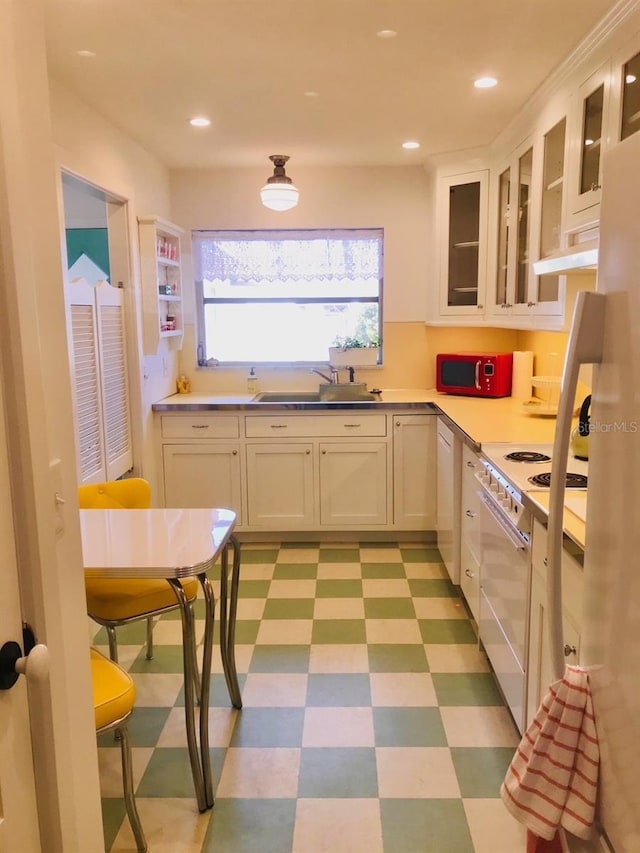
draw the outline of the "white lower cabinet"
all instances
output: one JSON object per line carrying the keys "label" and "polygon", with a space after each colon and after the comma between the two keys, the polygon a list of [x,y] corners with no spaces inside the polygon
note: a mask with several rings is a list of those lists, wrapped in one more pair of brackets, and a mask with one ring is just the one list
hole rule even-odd
{"label": "white lower cabinet", "polygon": [[367,527],[373,525],[386,525],[389,515],[388,509],[387,468],[387,442],[332,443],[322,442],[319,447],[320,495],[320,521],[323,526]]}
{"label": "white lower cabinet", "polygon": [[393,415],[393,491],[394,521],[396,528],[410,530],[434,530],[436,526],[436,483],[437,479],[436,428],[437,418],[433,415],[418,414],[418,415]]}
{"label": "white lower cabinet", "polygon": [[436,520],[436,414],[385,413],[360,410],[309,414],[273,411],[242,416],[237,412],[165,413],[159,418],[159,454],[164,476],[164,501],[166,506],[227,506],[238,512],[238,529],[248,531],[326,530],[434,531]]}
{"label": "white lower cabinet", "polygon": [[192,444],[167,444],[163,445],[164,501],[166,507],[215,507],[232,509],[238,515],[238,525],[242,523],[241,457],[239,444],[214,443]]}
{"label": "white lower cabinet", "polygon": [[[547,529],[536,520],[534,525],[532,556],[532,578],[529,637],[527,688],[527,724],[531,722],[554,677],[551,659],[548,633],[547,568],[545,564],[547,536]],[[563,629],[565,659],[567,664],[575,664],[579,662],[582,613],[583,585],[582,568],[576,559],[565,550],[562,557]]]}
{"label": "white lower cabinet", "polygon": [[247,489],[248,525],[252,528],[276,530],[301,529],[313,529],[316,525],[314,475],[314,448],[312,442],[290,443],[247,444]]}
{"label": "white lower cabinet", "polygon": [[460,556],[460,586],[474,619],[479,622],[480,567],[481,552],[480,545],[480,506],[479,485],[476,478],[479,462],[479,455],[465,445],[463,448],[462,459],[461,519],[460,524],[461,535]]}

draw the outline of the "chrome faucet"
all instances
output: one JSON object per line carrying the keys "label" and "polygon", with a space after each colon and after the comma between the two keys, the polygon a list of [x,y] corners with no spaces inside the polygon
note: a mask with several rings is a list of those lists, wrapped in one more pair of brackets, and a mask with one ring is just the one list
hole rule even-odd
{"label": "chrome faucet", "polygon": [[310,372],[314,373],[320,376],[324,379],[331,384],[339,384],[339,373],[337,369],[331,366],[331,376],[328,376],[324,373],[317,369],[313,368],[310,369]]}

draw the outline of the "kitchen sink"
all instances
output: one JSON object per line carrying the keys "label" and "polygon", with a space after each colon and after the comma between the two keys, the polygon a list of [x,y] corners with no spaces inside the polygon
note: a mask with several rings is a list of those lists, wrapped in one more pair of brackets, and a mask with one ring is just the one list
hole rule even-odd
{"label": "kitchen sink", "polygon": [[338,385],[328,385],[321,385],[318,392],[290,391],[267,391],[258,393],[252,398],[252,402],[261,403],[281,403],[285,404],[306,403],[330,403],[353,402],[380,402],[380,396],[367,391],[365,385],[359,384],[352,388],[350,384]]}

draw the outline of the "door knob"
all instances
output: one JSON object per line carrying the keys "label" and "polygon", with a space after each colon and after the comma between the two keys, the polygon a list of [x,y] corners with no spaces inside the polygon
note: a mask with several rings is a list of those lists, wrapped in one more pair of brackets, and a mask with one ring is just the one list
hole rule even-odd
{"label": "door knob", "polygon": [[47,646],[40,644],[34,646],[27,655],[23,655],[20,645],[14,641],[7,641],[0,649],[0,690],[9,690],[16,682],[20,674],[26,675],[29,681],[40,682],[46,681],[49,674],[49,652]]}

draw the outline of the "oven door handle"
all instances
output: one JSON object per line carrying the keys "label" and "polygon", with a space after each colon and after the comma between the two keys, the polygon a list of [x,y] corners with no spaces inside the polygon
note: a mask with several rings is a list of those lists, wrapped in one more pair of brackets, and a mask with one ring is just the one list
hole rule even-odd
{"label": "oven door handle", "polygon": [[495,505],[492,500],[483,492],[480,496],[483,503],[486,508],[491,514],[516,550],[525,551],[527,547],[526,543],[511,530],[509,523],[505,519],[504,515]]}
{"label": "oven door handle", "polygon": [[475,386],[477,390],[481,390],[480,378],[480,374],[481,360],[478,360],[475,365]]}

